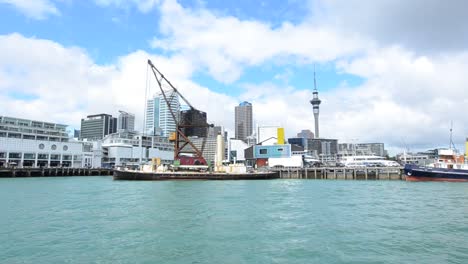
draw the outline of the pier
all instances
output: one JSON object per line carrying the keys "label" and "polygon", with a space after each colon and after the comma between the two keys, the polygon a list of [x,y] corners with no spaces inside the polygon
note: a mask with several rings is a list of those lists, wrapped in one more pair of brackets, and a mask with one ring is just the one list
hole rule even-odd
{"label": "pier", "polygon": [[355,168],[333,167],[320,167],[316,168],[272,168],[272,170],[279,173],[280,178],[285,179],[317,179],[340,180],[405,180],[405,175],[402,167],[377,167]]}
{"label": "pier", "polygon": [[114,173],[112,169],[100,168],[0,168],[0,178],[30,177],[50,177],[73,176],[110,176]]}

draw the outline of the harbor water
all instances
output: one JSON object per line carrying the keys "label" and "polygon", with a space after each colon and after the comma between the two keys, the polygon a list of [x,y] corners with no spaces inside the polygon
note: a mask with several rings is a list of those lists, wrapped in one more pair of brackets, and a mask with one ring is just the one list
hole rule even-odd
{"label": "harbor water", "polygon": [[52,178],[26,178],[0,179],[0,263],[386,263],[468,263],[468,184],[433,182],[410,183],[402,181],[279,180],[261,181],[178,181],[154,182],[113,181],[111,177],[56,177]]}

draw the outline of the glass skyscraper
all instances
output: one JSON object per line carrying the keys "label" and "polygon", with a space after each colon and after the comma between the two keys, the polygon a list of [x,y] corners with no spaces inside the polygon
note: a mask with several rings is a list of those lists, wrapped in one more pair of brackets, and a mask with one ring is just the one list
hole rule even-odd
{"label": "glass skyscraper", "polygon": [[[176,128],[176,122],[173,117],[162,94],[161,93],[156,95],[151,99],[147,100],[146,114],[145,129],[146,134],[151,135],[156,135],[169,136],[170,132],[175,132]],[[179,117],[180,108],[179,97],[177,93],[170,91],[166,92],[166,96],[170,103],[170,105],[176,116],[177,121]]]}

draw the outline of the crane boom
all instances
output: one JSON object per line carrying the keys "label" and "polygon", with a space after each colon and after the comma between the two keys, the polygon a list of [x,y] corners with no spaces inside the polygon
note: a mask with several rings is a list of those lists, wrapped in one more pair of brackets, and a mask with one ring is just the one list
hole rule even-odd
{"label": "crane boom", "polygon": [[[148,59],[148,63],[150,66],[153,72],[153,73],[158,81],[159,84],[161,80],[158,80],[158,79],[157,75],[161,76],[161,78],[165,80],[173,90],[173,91],[177,93],[190,108],[196,110],[184,96],[180,93],[176,87],[172,85],[172,84],[154,65],[150,59]],[[163,92],[162,86],[160,86],[161,91]]]}
{"label": "crane boom", "polygon": [[[148,59],[148,64],[151,68],[167,106],[176,125],[175,138],[175,144],[174,159],[180,161],[182,165],[207,165],[206,161],[202,155],[202,153],[184,133],[182,129],[189,127],[198,127],[195,125],[181,125],[178,120],[177,114],[171,105],[172,99],[175,94],[179,95],[185,103],[189,106],[192,111],[197,111],[183,95],[174,86],[154,65],[150,59]],[[190,145],[193,150],[195,157],[181,157],[180,153],[181,154],[185,146]],[[163,88],[163,81],[169,85],[173,92],[169,99],[165,92]],[[207,125],[202,126],[207,128]]]}

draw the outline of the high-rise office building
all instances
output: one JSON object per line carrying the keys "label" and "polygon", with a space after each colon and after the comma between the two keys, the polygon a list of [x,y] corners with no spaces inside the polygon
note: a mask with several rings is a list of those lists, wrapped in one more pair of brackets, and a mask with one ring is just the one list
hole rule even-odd
{"label": "high-rise office building", "polygon": [[85,119],[81,119],[80,139],[95,140],[103,139],[106,135],[111,134],[117,132],[117,118],[112,117],[112,115],[106,114],[99,114],[95,115],[90,115]]}
{"label": "high-rise office building", "polygon": [[246,142],[248,136],[252,135],[253,129],[252,106],[252,104],[248,102],[245,101],[235,107],[235,138],[238,139],[242,140]]}
{"label": "high-rise office building", "polygon": [[135,125],[135,115],[124,111],[119,111],[118,124],[117,130],[120,131],[134,131]]}
{"label": "high-rise office building", "polygon": [[[171,132],[175,132],[177,122],[173,117],[168,107],[163,95],[161,93],[156,95],[152,98],[147,101],[146,113],[145,130],[146,134],[151,135],[157,135],[168,136]],[[173,110],[177,120],[179,119],[179,113],[181,107],[179,101],[179,97],[177,93],[169,91],[170,92],[166,92],[166,97],[170,103],[171,109]]]}
{"label": "high-rise office building", "polygon": [[297,134],[297,138],[313,139],[314,137],[314,133],[311,131],[307,129],[308,130],[301,130],[301,132]]}

